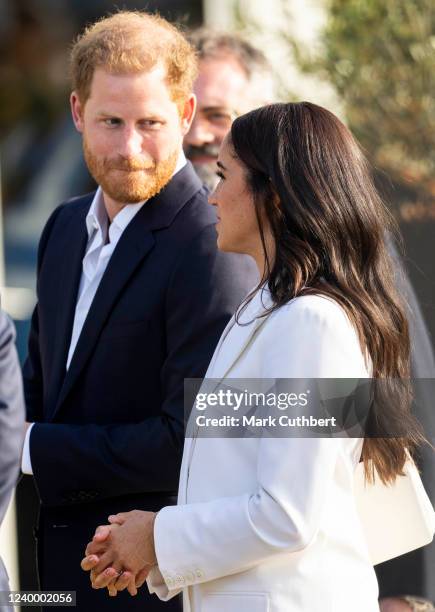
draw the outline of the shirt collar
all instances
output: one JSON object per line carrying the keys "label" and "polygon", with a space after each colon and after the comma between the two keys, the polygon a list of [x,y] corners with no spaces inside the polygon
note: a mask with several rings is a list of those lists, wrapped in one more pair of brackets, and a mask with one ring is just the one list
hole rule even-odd
{"label": "shirt collar", "polygon": [[172,176],[174,176],[185,166],[187,162],[183,149],[181,149],[174,172]]}
{"label": "shirt collar", "polygon": [[[127,204],[114,218],[110,226],[104,203],[102,190],[99,185],[95,194],[86,218],[86,224],[89,240],[95,231],[101,232],[102,238],[106,236],[108,226],[109,228],[109,237],[111,242],[124,231],[127,226],[145,203],[145,201],[132,204]],[[183,150],[181,150],[172,176],[175,176],[187,163]]]}
{"label": "shirt collar", "polygon": [[108,218],[104,204],[102,191],[100,187],[98,187],[91,204],[90,208],[86,217],[86,226],[89,240],[95,232],[99,232],[103,235],[107,234]]}

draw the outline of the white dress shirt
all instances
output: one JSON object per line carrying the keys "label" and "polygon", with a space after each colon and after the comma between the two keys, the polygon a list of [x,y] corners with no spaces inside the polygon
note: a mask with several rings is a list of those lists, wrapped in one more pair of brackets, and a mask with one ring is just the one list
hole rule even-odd
{"label": "white dress shirt", "polygon": [[102,190],[98,188],[86,219],[86,224],[88,235],[88,244],[82,264],[82,273],[80,282],[70,345],[67,359],[66,368],[68,370],[86,318],[102,278],[112,255],[123,232],[130,222],[142,207],[144,203],[126,205],[114,218],[110,226],[104,204]]}
{"label": "white dress shirt", "polygon": [[[98,187],[86,217],[86,225],[88,236],[88,241],[85,255],[82,261],[82,273],[79,288],[72,333],[66,366],[66,370],[68,370],[85,321],[102,278],[112,255],[125,229],[146,202],[125,205],[110,223],[104,203],[102,188]],[[25,474],[33,475],[30,454],[30,436],[33,424],[27,430],[23,449],[21,470]],[[174,175],[186,165],[186,159],[183,152],[181,152],[176,165]]]}

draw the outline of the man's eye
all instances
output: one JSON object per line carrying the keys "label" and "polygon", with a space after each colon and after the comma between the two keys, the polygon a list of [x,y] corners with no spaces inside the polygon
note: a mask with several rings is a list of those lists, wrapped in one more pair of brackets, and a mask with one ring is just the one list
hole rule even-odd
{"label": "man's eye", "polygon": [[108,118],[103,120],[104,124],[108,126],[109,127],[114,127],[120,125],[121,121],[119,119],[115,118]]}
{"label": "man's eye", "polygon": [[222,118],[231,118],[231,117],[230,113],[220,112],[216,112],[208,115],[209,118],[221,119]]}
{"label": "man's eye", "polygon": [[161,126],[162,124],[162,122],[158,120],[154,120],[150,119],[149,120],[145,120],[141,121],[141,125],[144,127],[149,128],[156,128]]}
{"label": "man's eye", "polygon": [[206,116],[209,122],[215,123],[232,122],[232,118],[230,114],[228,113],[213,113]]}
{"label": "man's eye", "polygon": [[214,124],[220,126],[230,126],[232,122],[233,122],[237,115],[229,110],[224,110],[220,111],[209,112],[204,115],[206,119],[209,123]]}

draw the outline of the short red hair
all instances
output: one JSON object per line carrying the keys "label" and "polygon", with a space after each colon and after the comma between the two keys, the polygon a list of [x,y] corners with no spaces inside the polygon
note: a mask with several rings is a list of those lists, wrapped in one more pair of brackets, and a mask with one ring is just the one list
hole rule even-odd
{"label": "short red hair", "polygon": [[121,11],[113,15],[106,17],[87,27],[77,39],[71,51],[71,67],[73,88],[77,93],[83,105],[89,97],[95,68],[101,67],[110,72],[122,74],[137,73],[150,70],[159,63],[166,68],[168,86],[175,102],[179,103],[185,100],[192,90],[193,83],[197,75],[197,63],[196,52],[179,29],[160,16],[139,11]]}

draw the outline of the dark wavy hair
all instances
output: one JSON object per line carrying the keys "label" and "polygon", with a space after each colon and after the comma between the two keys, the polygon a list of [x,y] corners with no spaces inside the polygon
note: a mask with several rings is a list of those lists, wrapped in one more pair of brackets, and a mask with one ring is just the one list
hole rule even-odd
{"label": "dark wavy hair", "polygon": [[[331,298],[341,305],[356,328],[363,352],[370,357],[373,379],[383,379],[382,384],[374,384],[374,399],[370,414],[371,436],[364,439],[362,458],[367,478],[372,481],[375,469],[384,482],[392,481],[402,472],[407,456],[424,438],[416,421],[411,414],[410,363],[410,345],[407,318],[395,287],[395,275],[387,247],[387,236],[396,234],[394,222],[374,187],[366,160],[351,133],[339,119],[326,109],[308,102],[267,105],[237,118],[232,126],[230,142],[238,159],[245,168],[247,183],[252,193],[266,261],[265,270],[257,290],[266,282],[273,298],[272,312],[296,296],[317,294]],[[275,244],[273,262],[266,247],[264,219],[269,224]],[[403,434],[392,438],[390,432],[400,429]]]}

